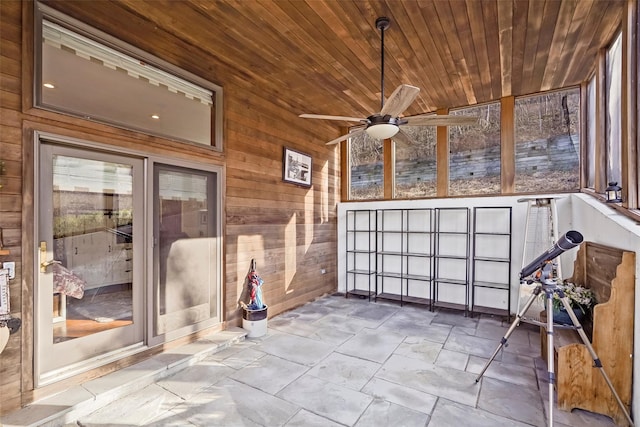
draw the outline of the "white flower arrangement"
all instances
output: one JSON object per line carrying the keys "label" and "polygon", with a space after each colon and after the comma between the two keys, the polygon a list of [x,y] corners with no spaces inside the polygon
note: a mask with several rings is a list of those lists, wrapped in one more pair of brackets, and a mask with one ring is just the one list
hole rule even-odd
{"label": "white flower arrangement", "polygon": [[[578,308],[585,314],[596,303],[595,296],[592,290],[565,280],[562,284],[557,285],[558,289],[563,291],[565,295],[568,299],[572,308]],[[554,292],[552,302],[555,310],[563,309],[564,308],[558,292]],[[543,299],[545,294],[540,294]]]}

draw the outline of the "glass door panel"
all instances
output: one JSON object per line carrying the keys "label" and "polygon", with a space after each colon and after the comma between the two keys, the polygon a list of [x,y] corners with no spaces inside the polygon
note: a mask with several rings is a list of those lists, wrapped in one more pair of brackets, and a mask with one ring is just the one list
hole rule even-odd
{"label": "glass door panel", "polygon": [[103,154],[47,144],[42,144],[40,160],[38,250],[39,274],[38,278],[39,372],[44,383],[47,374],[142,341],[143,326],[142,321],[142,235],[133,231],[142,229],[142,195],[136,192],[141,188],[142,160]]}
{"label": "glass door panel", "polygon": [[215,173],[163,165],[156,165],[154,174],[155,204],[156,265],[155,316],[155,335],[163,334],[218,317],[218,268],[219,246],[215,203],[217,186]]}

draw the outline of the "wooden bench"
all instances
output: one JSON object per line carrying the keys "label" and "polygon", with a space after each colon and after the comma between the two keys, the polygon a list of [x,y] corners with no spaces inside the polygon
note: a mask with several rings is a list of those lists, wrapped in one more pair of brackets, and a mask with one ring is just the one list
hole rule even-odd
{"label": "wooden bench", "polygon": [[[585,321],[583,326],[599,359],[620,398],[630,413],[633,367],[634,295],[635,269],[635,253],[621,250],[590,242],[584,242],[580,246],[574,266],[573,276],[569,280],[575,283],[592,289],[596,296],[597,303],[593,309],[592,322]],[[554,347],[557,399],[558,409],[570,411],[575,408],[579,408],[609,416],[620,426],[627,426],[628,422],[598,368],[594,366],[593,358],[575,330],[554,328]],[[542,357],[546,359],[547,355],[546,346],[547,336],[545,327],[541,327],[541,337]]]}

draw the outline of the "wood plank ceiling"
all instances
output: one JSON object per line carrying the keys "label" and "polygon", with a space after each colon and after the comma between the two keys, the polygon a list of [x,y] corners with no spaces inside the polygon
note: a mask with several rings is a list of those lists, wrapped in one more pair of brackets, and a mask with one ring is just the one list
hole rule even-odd
{"label": "wood plank ceiling", "polygon": [[[255,90],[270,94],[295,114],[310,113],[364,117],[380,109],[380,31],[374,27],[377,16],[388,16],[392,24],[385,33],[385,96],[402,82],[420,87],[420,96],[407,111],[406,115],[425,113],[441,108],[464,106],[579,84],[589,78],[599,49],[606,46],[619,28],[624,1],[556,0],[435,0],[258,0],[215,1],[207,0],[122,0],[113,2],[46,2],[143,49],[148,46],[154,53],[188,70],[222,85],[230,79],[243,80],[254,86]],[[182,42],[185,49],[167,48],[166,52],[156,52],[157,44],[144,41],[152,37]]]}

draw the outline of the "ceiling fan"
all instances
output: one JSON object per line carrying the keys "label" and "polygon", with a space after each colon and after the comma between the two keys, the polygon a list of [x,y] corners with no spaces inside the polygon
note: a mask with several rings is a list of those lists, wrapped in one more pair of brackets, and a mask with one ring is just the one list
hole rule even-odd
{"label": "ceiling fan", "polygon": [[377,139],[386,139],[391,138],[399,142],[412,143],[411,138],[400,126],[433,126],[466,125],[477,123],[477,117],[427,114],[408,117],[399,116],[416,98],[421,90],[417,87],[406,84],[399,85],[384,103],[384,31],[391,25],[388,17],[379,17],[374,23],[381,33],[381,109],[379,113],[373,114],[366,118],[358,118],[354,117],[310,114],[302,114],[298,117],[305,118],[357,122],[364,126],[363,128],[339,137],[327,143],[327,145],[335,144],[366,132],[370,136]]}

